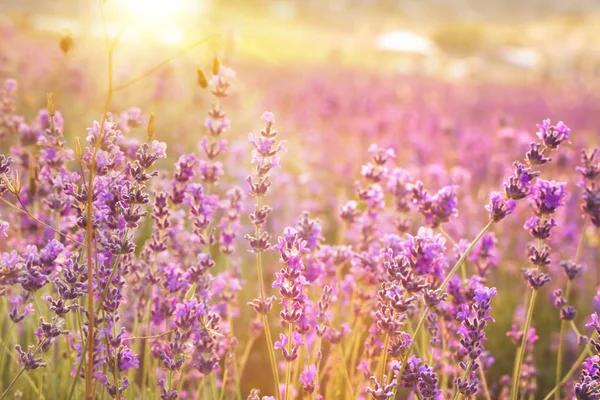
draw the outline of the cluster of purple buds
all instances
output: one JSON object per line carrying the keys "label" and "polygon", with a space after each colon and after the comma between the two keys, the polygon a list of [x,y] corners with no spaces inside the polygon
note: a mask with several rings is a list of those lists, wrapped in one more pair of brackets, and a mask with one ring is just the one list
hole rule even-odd
{"label": "cluster of purple buds", "polygon": [[[557,289],[552,292],[553,304],[560,309],[560,318],[566,321],[570,321],[574,319],[576,315],[576,309],[568,304],[568,299],[563,296],[563,292],[561,289]],[[561,261],[560,266],[563,270],[565,276],[570,284],[574,279],[580,275],[583,268],[583,266],[570,261]],[[567,287],[567,295],[568,297],[569,287]]]}
{"label": "cluster of purple buds", "polygon": [[417,206],[420,213],[424,216],[426,224],[432,228],[435,228],[449,221],[451,217],[458,217],[458,208],[457,210],[458,201],[456,193],[457,186],[446,186],[442,188],[434,195],[430,195],[421,181],[417,181],[414,185],[410,185],[412,202]]}
{"label": "cluster of purple buds", "polygon": [[229,130],[230,125],[230,121],[220,105],[219,100],[228,96],[229,79],[233,77],[233,71],[220,65],[217,71],[213,70],[214,75],[211,79],[212,93],[215,98],[215,102],[209,111],[204,124],[210,135],[202,139],[199,144],[199,148],[205,153],[207,160],[200,161],[199,166],[200,180],[208,185],[214,185],[218,184],[220,178],[224,173],[222,163],[215,160],[218,156],[227,150],[227,140],[222,138],[222,135]]}
{"label": "cluster of purple buds", "polygon": [[194,228],[194,233],[202,245],[213,244],[216,240],[212,231],[207,231],[211,224],[213,217],[219,206],[219,195],[206,193],[203,185],[199,184],[189,184],[187,188],[186,197],[190,207],[190,215]]}
{"label": "cluster of purple buds", "polygon": [[12,134],[16,134],[23,119],[15,114],[16,109],[15,106],[16,94],[18,86],[17,82],[13,79],[7,79],[0,91],[0,138]]}
{"label": "cluster of purple buds", "polygon": [[583,178],[581,185],[584,191],[582,198],[581,211],[590,217],[590,221],[597,227],[600,227],[600,185],[598,185],[598,179],[600,176],[600,157],[597,149],[594,149],[590,154],[584,150],[581,157],[581,162],[582,166],[577,168]]}
{"label": "cluster of purple buds", "polygon": [[411,209],[411,205],[412,201],[411,197],[412,193],[412,188],[411,183],[413,179],[409,172],[400,168],[395,168],[389,173],[386,187],[388,192],[395,198],[396,210],[399,214],[396,218],[395,223],[396,229],[399,234],[405,234],[410,228],[412,222],[408,215]]}
{"label": "cluster of purple buds", "polygon": [[198,164],[198,159],[192,154],[187,154],[181,156],[175,165],[175,172],[171,186],[171,191],[169,197],[170,201],[175,204],[181,204],[185,198],[186,188],[188,184],[196,174],[196,168]]}
{"label": "cluster of purple buds", "polygon": [[483,278],[486,277],[487,273],[498,265],[498,256],[496,248],[497,240],[493,232],[487,232],[482,238],[477,248],[473,252],[469,258],[473,262],[478,275]]}
{"label": "cluster of purple buds", "polygon": [[[513,212],[516,206],[515,201],[523,199],[529,196],[533,189],[532,181],[541,174],[532,168],[538,167],[553,160],[546,156],[546,152],[558,149],[559,145],[565,141],[569,142],[569,136],[570,130],[562,121],[555,125],[551,125],[550,120],[546,118],[541,125],[537,125],[538,129],[537,135],[541,143],[531,142],[530,149],[525,156],[525,164],[518,162],[514,163],[515,170],[513,174],[504,185],[504,195],[497,192],[492,193],[490,202],[486,207],[492,221],[498,222]],[[544,207],[548,202],[538,196],[539,206]]]}
{"label": "cluster of purple buds", "polygon": [[523,270],[524,277],[533,289],[538,289],[551,279],[543,270],[547,268],[550,263],[550,248],[543,243],[549,238],[551,229],[557,225],[552,215],[560,206],[564,205],[564,199],[566,195],[565,184],[548,181],[539,179],[531,190],[531,202],[534,216],[525,223],[524,227],[536,240],[536,244],[529,247],[528,252],[528,259],[533,264],[533,268]]}
{"label": "cluster of purple buds", "polygon": [[237,234],[240,229],[241,204],[244,197],[243,191],[239,187],[234,187],[227,192],[227,200],[224,201],[226,205],[224,209],[224,214],[218,225],[220,232],[219,236],[220,250],[225,254],[230,254],[234,251],[234,246]]}
{"label": "cluster of purple buds", "polygon": [[470,307],[465,304],[462,304],[456,318],[461,321],[461,326],[458,333],[463,337],[459,340],[461,345],[465,350],[467,355],[467,360],[464,360],[459,363],[460,368],[464,371],[465,377],[456,377],[455,382],[458,392],[467,398],[474,397],[478,391],[479,381],[475,376],[478,370],[481,366],[478,360],[483,352],[483,345],[486,338],[485,333],[485,328],[488,321],[493,321],[490,315],[491,309],[491,300],[497,293],[496,288],[481,287],[475,290],[475,294],[472,305]]}
{"label": "cluster of purple buds", "polygon": [[279,166],[280,160],[278,153],[285,150],[283,141],[277,143],[275,139],[278,135],[277,131],[273,129],[274,117],[272,113],[268,112],[264,112],[261,118],[264,122],[265,126],[261,131],[259,137],[252,133],[249,134],[249,142],[253,145],[254,149],[252,152],[252,163],[256,164],[254,180],[251,176],[245,178],[249,185],[251,195],[258,198],[263,197],[267,194],[270,186],[270,180],[269,173],[272,168]]}
{"label": "cluster of purple buds", "polygon": [[[596,399],[600,397],[600,355],[595,355],[583,362],[583,368],[580,374],[580,378],[575,384],[575,393],[578,399]],[[588,328],[593,328],[597,336],[600,335],[600,320],[597,313],[593,313],[589,322],[585,326]],[[593,346],[597,353],[600,353],[600,343],[594,339],[590,339],[590,344]]]}
{"label": "cluster of purple buds", "polygon": [[[263,229],[272,208],[266,205],[262,205],[262,199],[268,192],[271,184],[270,177],[270,171],[273,167],[278,166],[280,161],[277,155],[280,151],[284,151],[283,143],[276,144],[275,138],[279,133],[273,129],[274,119],[273,113],[268,112],[264,112],[261,118],[265,123],[265,127],[261,131],[259,137],[252,133],[249,134],[249,141],[254,147],[252,154],[252,161],[255,165],[254,176],[249,176],[245,179],[249,186],[249,194],[258,199],[254,210],[250,215],[250,219],[255,227],[255,231],[253,235],[249,233],[245,236],[249,243],[251,251],[257,253],[258,258],[261,252],[271,249],[271,235]],[[273,298],[267,298],[263,292],[264,288],[261,288],[261,296],[249,303],[259,314],[265,314],[269,312],[272,306]]]}
{"label": "cluster of purple buds", "polygon": [[418,278],[412,281],[406,280],[402,280],[406,289],[412,292],[416,292],[423,288],[427,282],[432,283],[445,277],[445,270],[447,263],[444,254],[446,250],[444,237],[440,234],[435,234],[430,228],[420,227],[416,236],[406,235],[407,239],[402,244],[402,254],[411,271]]}
{"label": "cluster of purple buds", "polygon": [[315,391],[317,383],[317,370],[315,364],[307,365],[300,375],[299,379],[302,384],[302,391],[308,394],[312,394]]}
{"label": "cluster of purple buds", "polygon": [[359,210],[358,203],[351,201],[345,203],[340,210],[340,216],[346,223],[351,225],[356,222],[360,222],[359,226],[361,233],[362,250],[367,250],[371,244],[376,240],[377,220],[380,213],[385,207],[385,194],[382,184],[384,184],[388,174],[388,169],[385,165],[389,160],[395,158],[395,152],[392,148],[384,149],[372,145],[369,149],[371,156],[371,162],[369,162],[362,167],[362,175],[365,181],[366,185],[362,186],[360,181],[355,181],[355,189],[358,199],[365,205],[363,213]]}
{"label": "cluster of purple buds", "polygon": [[[305,308],[308,298],[304,292],[304,288],[308,283],[304,275],[303,255],[309,251],[306,241],[302,239],[301,235],[296,229],[287,227],[284,231],[283,236],[279,237],[277,245],[272,248],[280,252],[280,262],[285,265],[280,271],[276,273],[276,279],[273,283],[273,288],[277,288],[281,297],[281,303],[283,308],[280,314],[281,320],[284,325],[291,327],[290,331],[293,330],[305,313]],[[297,358],[297,354],[301,341],[301,334],[294,332],[293,350],[289,351],[283,344],[287,345],[290,338],[282,333],[280,336],[280,341],[275,344],[276,348],[281,348],[287,362],[291,362]]]}

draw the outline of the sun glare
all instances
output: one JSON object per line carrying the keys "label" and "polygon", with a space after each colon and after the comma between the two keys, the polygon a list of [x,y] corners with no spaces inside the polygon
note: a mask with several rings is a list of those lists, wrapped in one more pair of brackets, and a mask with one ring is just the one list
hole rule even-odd
{"label": "sun glare", "polygon": [[141,23],[150,23],[173,22],[184,10],[184,0],[126,0],[122,3],[126,7],[130,20]]}

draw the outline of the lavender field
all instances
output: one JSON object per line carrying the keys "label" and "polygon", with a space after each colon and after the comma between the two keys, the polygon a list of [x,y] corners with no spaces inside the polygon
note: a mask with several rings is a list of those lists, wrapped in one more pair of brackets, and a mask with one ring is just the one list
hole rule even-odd
{"label": "lavender field", "polygon": [[[323,24],[321,9],[266,1],[236,11],[219,2],[179,2],[179,12],[153,0],[130,7],[110,0],[90,3],[91,14],[60,0],[52,13],[33,1],[0,6],[0,107],[0,400],[11,399],[192,399],[305,400],[312,399],[500,399],[505,400],[600,399],[600,149],[600,54],[586,38],[595,32],[594,6],[575,1],[590,17],[552,17],[552,6],[538,20],[511,18],[509,22],[445,24],[432,16],[430,31],[395,36],[414,41],[393,49],[367,32],[351,30],[351,22],[388,26],[398,14],[410,28],[422,26],[421,12],[400,2],[403,13],[357,1],[358,16],[339,8],[337,23]],[[562,51],[555,51],[555,36],[569,34]],[[485,9],[501,21],[510,10]],[[211,22],[197,27],[196,14]]]}

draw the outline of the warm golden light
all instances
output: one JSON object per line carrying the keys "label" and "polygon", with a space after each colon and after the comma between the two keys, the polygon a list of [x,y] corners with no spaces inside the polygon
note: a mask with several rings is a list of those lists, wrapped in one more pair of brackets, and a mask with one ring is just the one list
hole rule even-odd
{"label": "warm golden light", "polygon": [[184,0],[124,0],[123,4],[127,11],[129,18],[133,21],[141,23],[157,23],[172,22],[183,12],[184,6]]}

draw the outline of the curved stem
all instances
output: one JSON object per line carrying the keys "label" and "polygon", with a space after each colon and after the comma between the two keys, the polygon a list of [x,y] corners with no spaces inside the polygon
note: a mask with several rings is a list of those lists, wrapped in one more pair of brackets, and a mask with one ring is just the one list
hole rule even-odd
{"label": "curved stem", "polygon": [[0,195],[0,200],[10,207],[20,212],[26,214],[30,218],[41,225],[49,229],[71,241],[83,247],[87,246],[86,245],[71,237],[61,232],[50,225],[40,220],[32,215],[23,204],[20,199],[18,199],[23,208],[21,208],[10,202],[1,196]]}
{"label": "curved stem", "polygon": [[143,74],[127,82],[117,86],[114,89],[114,91],[122,90],[148,77],[155,72],[170,62],[182,55],[186,53],[194,48],[219,36],[220,35],[213,35],[193,43],[185,48],[176,53],[176,54],[161,62]]}

